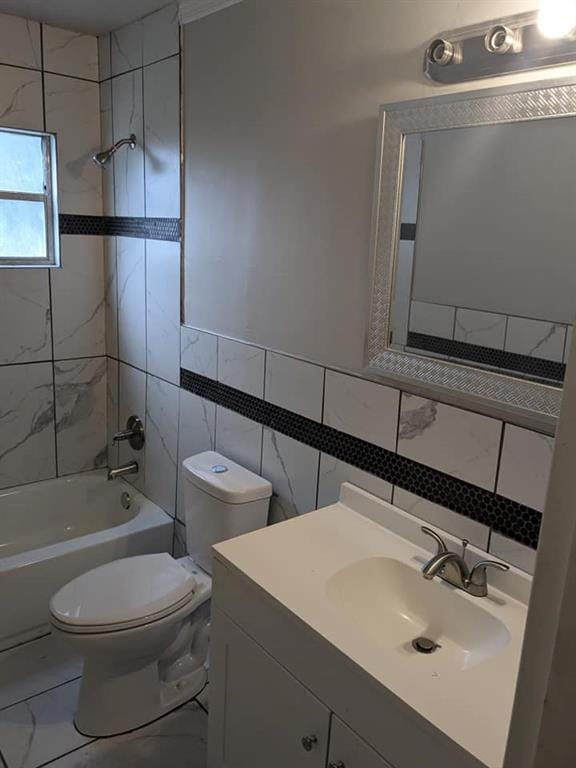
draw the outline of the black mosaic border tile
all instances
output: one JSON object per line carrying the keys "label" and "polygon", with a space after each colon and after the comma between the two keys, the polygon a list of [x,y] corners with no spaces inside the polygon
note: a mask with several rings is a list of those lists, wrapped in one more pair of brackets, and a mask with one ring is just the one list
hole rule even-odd
{"label": "black mosaic border tile", "polygon": [[505,351],[420,333],[408,332],[407,346],[447,356],[478,363],[500,369],[505,369],[546,383],[552,386],[561,386],[565,376],[566,365],[562,363]]}
{"label": "black mosaic border tile", "polygon": [[354,466],[426,499],[486,525],[505,536],[532,548],[537,547],[541,521],[540,512],[382,448],[272,404],[212,379],[181,369],[181,388],[238,413],[252,420]]}
{"label": "black mosaic border tile", "polygon": [[59,214],[59,227],[61,235],[118,236],[177,242],[181,241],[181,219],[167,218],[121,217],[80,215],[74,214]]}

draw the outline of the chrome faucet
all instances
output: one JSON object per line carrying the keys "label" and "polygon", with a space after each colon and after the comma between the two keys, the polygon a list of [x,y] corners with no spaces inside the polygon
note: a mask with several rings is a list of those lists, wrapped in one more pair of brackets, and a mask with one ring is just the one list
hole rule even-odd
{"label": "chrome faucet", "polygon": [[132,474],[137,474],[139,471],[139,467],[138,462],[134,461],[115,468],[110,468],[107,475],[107,479],[110,481],[115,479],[121,477]]}
{"label": "chrome faucet", "polygon": [[449,551],[443,539],[434,530],[422,526],[421,531],[435,540],[438,546],[437,552],[422,568],[423,577],[427,580],[431,580],[436,576],[471,595],[478,597],[484,597],[488,595],[487,582],[487,568],[495,568],[502,571],[509,571],[509,566],[498,561],[480,560],[470,570],[465,560],[466,550],[469,543],[467,539],[462,539],[462,550],[461,554]]}

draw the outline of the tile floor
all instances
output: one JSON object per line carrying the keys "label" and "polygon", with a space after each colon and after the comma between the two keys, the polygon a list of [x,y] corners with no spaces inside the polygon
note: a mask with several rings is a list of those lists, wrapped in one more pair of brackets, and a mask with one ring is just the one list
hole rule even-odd
{"label": "tile floor", "polygon": [[173,768],[206,768],[207,689],[199,697],[153,723],[126,735],[104,739],[92,739],[82,736],[72,724],[80,682],[81,662],[55,636],[48,635],[0,654],[0,767],[5,768],[39,768],[48,764],[52,768],[162,768],[168,764]]}

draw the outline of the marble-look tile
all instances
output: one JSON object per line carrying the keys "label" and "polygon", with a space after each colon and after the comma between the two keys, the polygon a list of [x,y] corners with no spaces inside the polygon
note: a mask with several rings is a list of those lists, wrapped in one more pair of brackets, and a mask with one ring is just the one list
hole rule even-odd
{"label": "marble-look tile", "polygon": [[201,375],[215,379],[217,378],[218,351],[218,336],[184,326],[181,326],[181,367]]}
{"label": "marble-look tile", "polygon": [[5,127],[37,130],[42,132],[44,125],[42,87],[42,76],[40,72],[0,65],[0,126]]}
{"label": "marble-look tile", "polygon": [[566,338],[566,326],[537,320],[517,317],[509,317],[505,346],[506,351],[562,363]]}
{"label": "marble-look tile", "polygon": [[554,449],[554,438],[519,427],[507,424],[504,433],[497,488],[499,494],[532,508],[543,511],[545,503],[549,477]]}
{"label": "marble-look tile", "polygon": [[179,53],[180,47],[180,33],[178,15],[178,3],[172,3],[142,19],[143,33],[143,63],[146,65]]}
{"label": "marble-look tile", "polygon": [[73,235],[62,235],[61,240],[62,269],[53,270],[51,276],[54,347],[55,359],[65,359],[104,355],[106,351],[104,254],[101,238]]}
{"label": "marble-look tile", "polygon": [[99,101],[99,85],[95,83],[63,76],[46,74],[45,81],[46,125],[48,131],[55,132],[58,136],[58,173],[59,201],[60,209],[66,213],[100,215],[102,210],[101,181],[102,172],[92,160],[92,156],[100,150]]}
{"label": "marble-look tile", "polygon": [[34,21],[17,16],[0,14],[0,63],[16,66],[41,69],[41,47],[40,24]]}
{"label": "marble-look tile", "polygon": [[147,372],[178,385],[180,378],[180,286],[181,256],[179,243],[148,240],[146,244],[146,275],[147,297],[146,307],[147,317]]}
{"label": "marble-look tile", "polygon": [[108,356],[107,361],[106,396],[106,424],[108,465],[115,468],[119,463],[119,444],[113,441],[113,437],[119,430],[119,365],[118,361]]}
{"label": "marble-look tile", "polygon": [[98,63],[98,40],[95,36],[51,26],[44,24],[43,29],[44,67],[46,71],[95,81],[99,80]]}
{"label": "marble-look tile", "polygon": [[318,421],[322,420],[322,406],[324,379],[324,371],[322,367],[276,353],[267,352],[265,384],[265,399],[274,404],[297,413],[308,418]]}
{"label": "marble-look tile", "polygon": [[80,680],[75,680],[2,711],[0,719],[0,746],[7,768],[35,768],[93,740],[82,735],[74,728],[73,721],[79,690]]}
{"label": "marble-look tile", "polygon": [[[101,147],[106,148],[110,147],[114,144],[113,127],[112,98],[112,84],[110,79],[100,84],[100,118],[101,140]],[[112,161],[101,173],[102,199],[102,214],[108,216],[113,216],[115,211],[114,191],[114,164]]]}
{"label": "marble-look tile", "polygon": [[528,573],[533,574],[535,569],[537,552],[529,547],[507,538],[498,533],[493,532],[490,541],[490,554],[494,557],[502,560]]}
{"label": "marble-look tile", "polygon": [[343,482],[351,483],[372,494],[388,501],[392,499],[392,485],[384,480],[326,454],[321,454],[318,491],[318,507],[328,506],[337,502],[340,495],[340,488]]}
{"label": "marble-look tile", "polygon": [[146,366],[146,296],[145,241],[138,238],[117,238],[118,343],[119,357],[122,361],[144,370]]}
{"label": "marble-look tile", "polygon": [[262,425],[218,405],[216,415],[216,437],[215,448],[217,452],[234,461],[255,473],[259,475],[261,467],[262,437]]}
{"label": "marble-look tile", "polygon": [[410,307],[410,312],[409,329],[411,332],[435,336],[448,339],[452,339],[454,334],[455,312],[455,307],[426,302],[416,301],[412,301]]}
{"label": "marble-look tile", "polygon": [[395,450],[397,433],[400,394],[399,390],[362,379],[327,370],[326,375],[324,405],[324,424],[389,450]]}
{"label": "marble-look tile", "polygon": [[50,299],[48,269],[4,269],[1,274],[0,285],[0,327],[11,331],[0,333],[0,364],[34,362],[52,359],[51,334]]}
{"label": "marble-look tile", "polygon": [[[146,418],[146,375],[143,371],[120,362],[119,367],[119,428],[124,429],[130,416],[137,415],[145,425]],[[127,476],[127,480],[144,493],[146,470],[145,463],[146,455],[145,450],[134,451],[127,441],[121,441],[119,448],[119,461],[121,465],[135,460],[139,466],[139,474]]]}
{"label": "marble-look tile", "polygon": [[106,354],[116,358],[118,357],[118,289],[117,272],[116,249],[116,238],[112,237],[103,237],[104,263],[105,297],[105,322]]}
{"label": "marble-look tile", "polygon": [[98,53],[99,75],[99,80],[102,81],[111,77],[111,33],[106,33],[98,37]]}
{"label": "marble-look tile", "polygon": [[145,216],[144,186],[143,107],[142,70],[137,70],[113,79],[112,90],[114,141],[129,137],[132,133],[136,135],[137,147],[133,151],[128,147],[124,147],[114,155],[115,216]]}
{"label": "marble-look tile", "polygon": [[233,387],[256,397],[262,398],[264,390],[264,378],[266,353],[263,349],[247,344],[220,337],[218,341],[218,380],[227,385]]}
{"label": "marble-look tile", "polygon": [[146,456],[146,477],[145,490],[146,496],[156,503],[170,515],[175,516],[176,507],[177,460],[179,409],[179,388],[148,374],[147,379],[146,436],[145,452]]}
{"label": "marble-look tile", "polygon": [[0,367],[0,488],[24,484],[54,477],[56,473],[54,407],[52,363],[45,362],[26,365],[15,365]]}
{"label": "marble-look tile", "polygon": [[179,218],[181,213],[180,206],[180,58],[176,56],[144,68],[144,102],[146,106],[144,118],[145,144],[146,216]]}
{"label": "marble-look tile", "polygon": [[207,732],[207,715],[196,702],[191,702],[149,725],[125,735],[99,740],[57,760],[51,764],[51,768],[131,768],[137,766],[145,766],[149,768],[160,768],[165,765],[174,768],[203,768],[206,764]]}
{"label": "marble-look tile", "polygon": [[572,341],[573,330],[573,326],[568,326],[566,335],[566,339],[563,360],[566,364],[568,361],[571,349]]}
{"label": "marble-look tile", "polygon": [[403,393],[401,401],[398,453],[403,456],[489,490],[494,490],[502,425],[499,421],[482,415]]}
{"label": "marble-look tile", "polygon": [[460,539],[466,539],[472,544],[487,552],[490,531],[489,527],[404,490],[395,486],[393,500],[394,505],[432,525],[443,530]]}
{"label": "marble-look tile", "polygon": [[82,672],[82,659],[74,654],[67,643],[52,633],[40,638],[0,653],[0,710],[46,691],[80,676]]}
{"label": "marble-look tile", "polygon": [[107,466],[106,407],[107,396],[106,387],[106,357],[55,362],[54,366],[56,403],[56,426],[59,474],[70,474]]}
{"label": "marble-look tile", "polygon": [[187,550],[186,535],[186,526],[178,520],[175,520],[174,527],[173,552],[173,557],[176,558],[184,557],[188,554]]}
{"label": "marble-look tile", "polygon": [[506,316],[497,314],[459,308],[456,312],[455,331],[454,336],[455,340],[494,349],[504,349],[504,343],[506,331]]}
{"label": "marble-look tile", "polygon": [[201,398],[181,388],[179,394],[180,401],[179,418],[178,474],[177,507],[178,517],[184,521],[183,500],[182,463],[185,459],[202,452],[214,449],[215,441],[216,405],[212,402]]}
{"label": "marble-look tile", "polygon": [[261,475],[271,482],[273,487],[273,496],[271,501],[270,522],[278,522],[315,509],[319,460],[319,451],[272,430],[264,428]]}
{"label": "marble-look tile", "polygon": [[143,62],[143,27],[140,19],[111,33],[111,67],[112,75],[115,76],[142,66]]}

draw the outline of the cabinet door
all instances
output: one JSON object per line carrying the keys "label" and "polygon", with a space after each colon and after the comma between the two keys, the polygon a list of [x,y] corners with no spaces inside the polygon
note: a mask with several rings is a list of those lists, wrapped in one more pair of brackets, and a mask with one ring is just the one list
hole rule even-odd
{"label": "cabinet door", "polygon": [[387,762],[353,731],[333,714],[329,749],[328,768],[392,768],[392,766]]}
{"label": "cabinet door", "polygon": [[330,715],[329,711],[323,704],[237,626],[216,609],[213,613],[212,636],[210,720],[209,735],[209,768],[325,768],[326,762]]}

